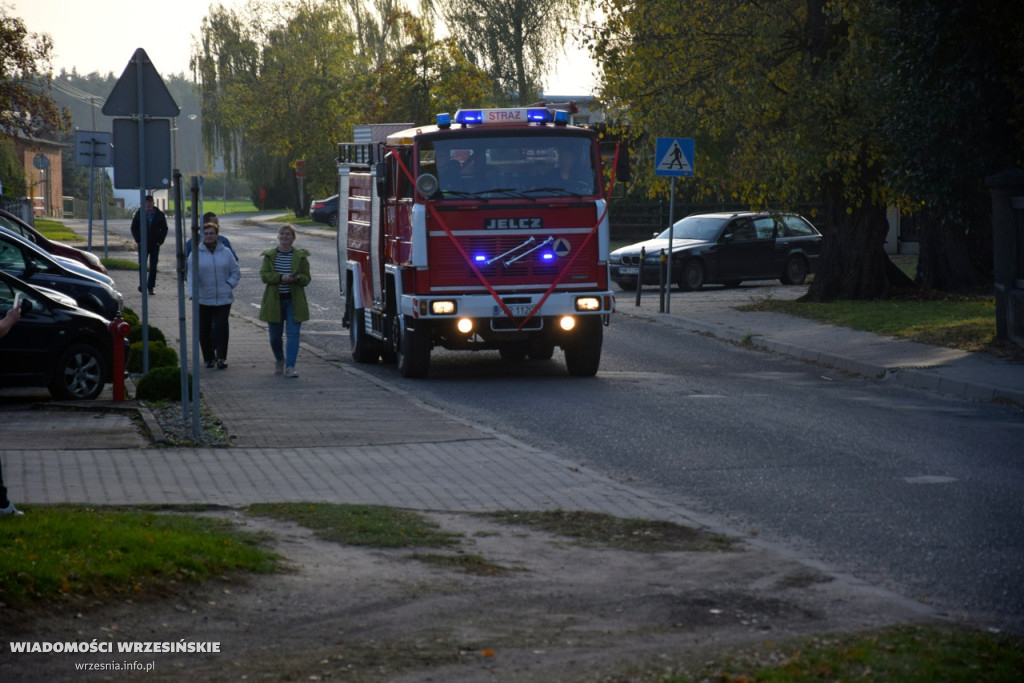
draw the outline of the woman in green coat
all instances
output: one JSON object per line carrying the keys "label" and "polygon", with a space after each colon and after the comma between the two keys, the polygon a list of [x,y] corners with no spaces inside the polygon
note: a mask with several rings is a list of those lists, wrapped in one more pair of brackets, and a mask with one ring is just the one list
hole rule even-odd
{"label": "woman in green coat", "polygon": [[[295,367],[299,348],[301,323],[309,319],[309,309],[304,289],[311,280],[308,251],[292,247],[297,235],[292,225],[284,224],[278,231],[278,247],[263,252],[260,273],[262,282],[266,285],[260,309],[259,319],[268,322],[270,343],[276,361],[275,374],[289,378],[298,377]],[[286,344],[282,343],[282,336],[286,336]]]}

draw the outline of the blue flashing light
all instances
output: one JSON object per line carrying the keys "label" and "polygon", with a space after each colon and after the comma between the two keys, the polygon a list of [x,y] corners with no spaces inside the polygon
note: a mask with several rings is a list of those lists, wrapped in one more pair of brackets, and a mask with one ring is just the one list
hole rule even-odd
{"label": "blue flashing light", "polygon": [[486,255],[482,255],[478,254],[473,257],[473,260],[478,263],[481,263],[486,262],[487,258]]}
{"label": "blue flashing light", "polygon": [[482,110],[457,110],[456,115],[455,122],[462,125],[473,124],[478,124],[482,123],[484,118]]}
{"label": "blue flashing light", "polygon": [[556,110],[554,113],[554,121],[555,125],[567,125],[569,121],[569,115],[567,111],[563,110]]}
{"label": "blue flashing light", "polygon": [[544,261],[553,261],[555,258],[555,254],[550,251],[543,251],[540,258]]}
{"label": "blue flashing light", "polygon": [[551,121],[551,114],[549,110],[545,108],[532,108],[527,110],[527,117],[530,122],[541,123],[546,123]]}
{"label": "blue flashing light", "polygon": [[450,114],[446,112],[447,113],[437,113],[436,124],[438,128],[445,129],[450,128],[451,124],[451,118]]}

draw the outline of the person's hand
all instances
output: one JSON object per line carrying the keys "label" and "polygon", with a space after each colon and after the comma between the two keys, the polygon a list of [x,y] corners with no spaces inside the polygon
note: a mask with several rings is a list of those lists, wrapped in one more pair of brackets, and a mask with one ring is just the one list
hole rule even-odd
{"label": "person's hand", "polygon": [[13,307],[9,309],[5,316],[5,320],[9,325],[13,325],[19,321],[21,317],[21,311],[20,307]]}

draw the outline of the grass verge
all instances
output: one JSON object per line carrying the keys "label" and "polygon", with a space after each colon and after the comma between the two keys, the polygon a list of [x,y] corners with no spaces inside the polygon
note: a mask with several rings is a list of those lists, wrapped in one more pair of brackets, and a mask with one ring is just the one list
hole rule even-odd
{"label": "grass verge", "polygon": [[886,681],[892,683],[921,683],[926,681],[1008,683],[1024,680],[1024,641],[1017,637],[962,628],[941,626],[901,626],[854,634],[822,636],[784,643],[766,642],[758,648],[707,662],[699,672],[682,671],[667,673],[663,669],[627,679],[641,683],[688,683],[692,681],[766,682],[771,683],[818,681]]}
{"label": "grass verge", "polygon": [[246,510],[251,515],[268,517],[292,522],[311,528],[320,539],[344,544],[383,548],[422,547],[441,547],[459,544],[460,535],[442,531],[438,525],[418,514],[413,512],[377,505],[354,505],[319,503],[252,504]]}
{"label": "grass verge", "polygon": [[766,297],[736,308],[742,311],[768,311],[808,318],[846,327],[938,346],[942,346],[969,351],[988,351],[1002,355],[1005,351],[996,341],[996,321],[993,296],[925,296],[915,295],[881,300],[841,300],[830,302],[784,301]]}
{"label": "grass verge", "polygon": [[260,536],[236,530],[228,523],[199,516],[113,508],[68,506],[31,506],[24,517],[6,518],[0,526],[0,600],[8,606],[22,607],[36,602],[88,596],[101,598],[118,595],[134,595],[152,592],[177,581],[197,581],[227,572],[242,571],[268,573],[277,570],[277,557],[259,548]]}
{"label": "grass verge", "polygon": [[655,552],[670,551],[718,551],[734,549],[734,540],[722,535],[710,533],[670,522],[651,520],[620,518],[605,514],[583,511],[556,511],[520,512],[504,511],[485,515],[505,524],[522,525],[566,537],[582,544],[597,545],[631,551]]}

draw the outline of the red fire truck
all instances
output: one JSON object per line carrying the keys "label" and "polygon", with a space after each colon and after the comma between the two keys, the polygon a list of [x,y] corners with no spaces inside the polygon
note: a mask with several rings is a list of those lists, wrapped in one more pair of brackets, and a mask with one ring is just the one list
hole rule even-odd
{"label": "red fire truck", "polygon": [[504,359],[551,359],[556,347],[562,347],[570,376],[593,376],[599,367],[604,327],[615,307],[607,267],[609,249],[608,206],[599,142],[594,131],[568,124],[568,113],[543,107],[528,108],[459,110],[454,116],[440,114],[435,125],[410,128],[387,135],[385,143],[339,144],[339,204],[338,265],[353,358],[359,363],[396,362],[403,377],[426,376],[432,349],[497,349]]}

